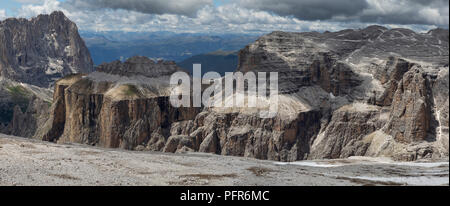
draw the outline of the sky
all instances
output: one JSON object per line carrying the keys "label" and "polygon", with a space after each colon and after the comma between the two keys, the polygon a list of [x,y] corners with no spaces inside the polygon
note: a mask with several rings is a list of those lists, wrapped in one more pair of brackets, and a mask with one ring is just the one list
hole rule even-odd
{"label": "sky", "polygon": [[449,0],[0,0],[0,20],[11,17],[31,18],[40,14],[48,14],[56,10],[64,11],[65,15],[77,24],[80,30],[87,31],[135,31],[144,32],[167,31],[182,33],[249,33],[253,34],[265,33],[277,30],[286,31],[334,31],[351,28],[356,29],[376,24],[392,28],[402,27],[422,32],[439,27],[448,29],[449,21]]}

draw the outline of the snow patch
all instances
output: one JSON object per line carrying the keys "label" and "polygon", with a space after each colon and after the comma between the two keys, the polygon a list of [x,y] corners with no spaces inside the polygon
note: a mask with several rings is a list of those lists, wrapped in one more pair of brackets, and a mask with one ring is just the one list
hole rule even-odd
{"label": "snow patch", "polygon": [[65,52],[67,56],[73,56],[74,55],[72,51],[73,51],[71,46],[69,45],[64,48],[64,52]]}
{"label": "snow patch", "polygon": [[46,71],[44,72],[48,75],[56,74],[58,73],[62,73],[62,72],[64,68],[63,66],[64,62],[61,60],[48,57],[48,66]]}
{"label": "snow patch", "polygon": [[363,176],[360,176],[356,177],[350,177],[348,178],[373,181],[386,182],[390,182],[409,185],[423,186],[427,185],[428,186],[433,186],[444,185],[449,184],[449,178],[447,177],[437,177],[427,176],[407,177],[373,177]]}
{"label": "snow patch", "polygon": [[285,162],[274,162],[274,164],[281,165],[295,165],[299,166],[320,167],[337,167],[351,165],[356,165],[379,164],[383,164],[400,166],[419,167],[428,168],[432,168],[444,166],[448,166],[450,162],[395,162],[389,158],[381,157],[367,157],[353,156],[355,157],[350,157],[346,159],[319,160],[313,161],[307,161]]}
{"label": "snow patch", "polygon": [[419,167],[431,168],[435,167],[439,167],[449,165],[449,162],[389,162],[385,164],[388,164],[402,166]]}
{"label": "snow patch", "polygon": [[330,164],[325,162],[321,162],[305,161],[299,161],[297,162],[275,162],[276,165],[294,165],[299,166],[316,167],[326,167],[324,168],[332,167],[336,167],[345,166],[341,164]]}

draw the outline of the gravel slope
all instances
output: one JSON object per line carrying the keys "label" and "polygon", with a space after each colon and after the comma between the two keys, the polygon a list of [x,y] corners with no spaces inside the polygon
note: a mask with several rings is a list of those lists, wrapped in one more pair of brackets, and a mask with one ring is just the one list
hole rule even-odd
{"label": "gravel slope", "polygon": [[3,135],[0,134],[0,185],[166,185],[449,185],[449,169],[448,160],[443,160],[439,162],[404,163],[394,162],[384,159],[356,158],[341,160],[305,161],[286,164],[239,157],[234,157],[197,153],[176,154],[141,152],[107,149],[74,144],[57,144]]}

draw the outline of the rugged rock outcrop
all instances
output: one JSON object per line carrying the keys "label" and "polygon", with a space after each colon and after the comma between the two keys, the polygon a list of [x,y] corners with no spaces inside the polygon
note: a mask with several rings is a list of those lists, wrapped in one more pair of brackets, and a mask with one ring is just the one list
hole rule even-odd
{"label": "rugged rock outcrop", "polygon": [[32,137],[45,118],[51,101],[51,95],[55,81],[66,75],[74,73],[87,73],[93,71],[93,63],[88,50],[78,33],[77,26],[60,12],[55,12],[49,15],[40,15],[31,19],[22,19],[10,18],[0,22],[0,117],[0,123],[6,125],[0,131],[8,134],[26,137]]}
{"label": "rugged rock outcrop", "polygon": [[322,128],[322,130],[311,147],[312,152],[310,156],[311,159],[330,159],[343,158],[351,156],[364,156],[371,142],[364,139],[368,134],[374,132],[385,124],[387,114],[380,111],[382,109],[376,106],[360,103],[354,103],[342,107],[333,112],[331,118]]}
{"label": "rugged rock outcrop", "polygon": [[13,118],[4,131],[5,133],[10,134],[15,136],[26,137],[33,137],[36,131],[46,120],[48,113],[49,103],[35,96],[33,96],[28,106],[26,111],[23,112],[21,108],[17,105],[14,109],[14,113]]}
{"label": "rugged rock outcrop", "polygon": [[153,137],[166,136],[170,131],[171,124],[175,122],[194,119],[201,108],[175,108],[170,105],[169,98],[170,87],[168,75],[181,70],[172,62],[155,62],[145,57],[133,57],[124,62],[116,62],[100,65],[96,72],[86,75],[72,75],[58,81],[55,86],[54,100],[52,116],[46,124],[45,128],[40,134],[42,139],[50,141],[67,142],[72,142],[116,148],[133,149],[146,143]]}
{"label": "rugged rock outcrop", "polygon": [[[373,26],[360,30],[347,30],[331,33],[296,33],[274,32],[261,38],[241,51],[238,71],[279,71],[280,92],[283,96],[298,97],[297,102],[312,110],[320,110],[322,114],[320,131],[314,135],[309,146],[309,159],[326,158],[343,158],[356,155],[381,156],[389,156],[401,160],[413,160],[419,158],[448,157],[447,111],[448,107],[448,83],[444,83],[448,73],[448,30],[437,29],[424,34],[419,34],[406,29],[389,29],[377,26]],[[284,102],[280,105],[292,105]],[[442,121],[435,121],[436,117]]]}
{"label": "rugged rock outcrop", "polygon": [[93,63],[88,50],[78,33],[78,29],[75,23],[71,22],[62,12],[55,12],[49,15],[40,15],[30,20],[22,19],[10,18],[0,22],[0,40],[2,43],[0,46],[0,76],[19,82],[30,84],[45,88],[53,85],[56,80],[72,73],[84,73],[93,71]]}
{"label": "rugged rock outcrop", "polygon": [[384,67],[379,69],[375,74],[374,72],[374,77],[379,80],[381,84],[385,85],[385,89],[381,96],[375,98],[375,102],[371,102],[381,106],[391,106],[393,98],[400,80],[403,80],[403,75],[411,69],[414,65],[414,64],[403,59],[393,57],[389,57]]}
{"label": "rugged rock outcrop", "polygon": [[20,83],[0,77],[0,122],[4,125],[0,130],[1,133],[24,137],[32,137],[36,129],[40,127],[47,117],[48,110],[52,100],[51,96],[52,92],[50,89],[42,88],[24,83]]}
{"label": "rugged rock outcrop", "polygon": [[440,152],[448,156],[449,146],[449,85],[449,70],[442,69],[438,74],[433,82],[432,90],[434,103],[434,108],[432,108],[434,115],[435,113],[434,119],[435,117],[434,125],[432,124],[436,129],[436,133],[435,137]]}
{"label": "rugged rock outcrop", "polygon": [[177,142],[171,142],[170,150],[167,150],[167,144],[164,151],[175,152],[183,152],[185,147],[196,151],[226,155],[242,156],[281,161],[293,161],[306,158],[309,153],[309,145],[313,138],[320,128],[320,119],[321,115],[319,111],[309,111],[300,113],[292,120],[285,119],[281,117],[263,119],[254,115],[238,113],[225,113],[217,111],[207,111],[198,115],[194,121],[188,121],[177,125],[173,125],[171,134],[173,138],[182,136],[186,139],[192,140],[192,142],[181,141]]}
{"label": "rugged rock outcrop", "polygon": [[[260,101],[256,108],[224,107],[196,108],[173,108],[168,102],[169,94],[168,75],[180,70],[171,62],[154,62],[144,57],[134,57],[123,63],[118,61],[100,66],[98,71],[88,75],[65,78],[56,84],[52,120],[47,122],[48,128],[42,137],[47,140],[75,142],[110,147],[117,147],[129,149],[174,152],[198,151],[226,155],[234,155],[281,161],[327,158],[343,158],[356,155],[367,156],[388,156],[400,160],[414,160],[422,158],[440,158],[448,156],[448,30],[438,29],[422,35],[406,29],[389,29],[378,26],[372,26],[365,29],[320,33],[315,32],[301,33],[274,32],[264,36],[240,51],[237,72],[278,72],[279,84],[277,116],[270,118],[260,118],[259,112],[267,108],[267,101]],[[232,96],[246,98],[253,94],[240,94],[236,92]],[[223,101],[231,101],[229,95]]]}
{"label": "rugged rock outcrop", "polygon": [[416,68],[409,71],[404,75],[402,80],[399,82],[398,87],[394,95],[391,110],[390,118],[389,122],[384,129],[385,132],[393,136],[396,141],[410,143],[416,141],[422,141],[426,139],[431,128],[432,104],[432,99],[430,82],[426,77],[427,74]]}

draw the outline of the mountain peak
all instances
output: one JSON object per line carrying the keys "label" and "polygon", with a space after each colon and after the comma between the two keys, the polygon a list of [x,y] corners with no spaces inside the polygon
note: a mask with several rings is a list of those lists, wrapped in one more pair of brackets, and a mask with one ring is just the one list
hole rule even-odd
{"label": "mountain peak", "polygon": [[50,16],[53,17],[61,17],[65,18],[66,17],[64,13],[61,11],[55,11],[51,13]]}
{"label": "mountain peak", "polygon": [[0,23],[0,38],[3,42],[0,46],[0,51],[4,54],[8,54],[0,56],[0,75],[12,80],[30,84],[41,87],[51,87],[57,79],[72,73],[87,73],[93,70],[93,63],[88,50],[84,42],[79,35],[77,26],[65,16],[63,12],[56,11],[50,14],[40,15],[31,19],[22,19],[10,18]]}

